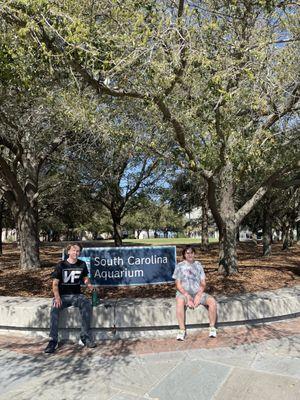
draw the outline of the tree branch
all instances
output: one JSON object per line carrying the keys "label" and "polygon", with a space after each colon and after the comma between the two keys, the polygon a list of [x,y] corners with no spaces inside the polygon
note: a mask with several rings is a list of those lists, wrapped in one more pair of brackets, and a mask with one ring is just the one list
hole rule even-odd
{"label": "tree branch", "polygon": [[182,20],[185,0],[179,0],[177,19],[178,18],[179,29],[179,33],[180,37],[179,36],[180,53],[179,57],[180,61],[180,65],[179,68],[175,69],[175,76],[173,80],[170,84],[168,88],[164,91],[165,96],[168,96],[172,91],[183,75],[185,68],[187,64],[186,57],[186,47],[183,30],[182,27]]}
{"label": "tree branch", "polygon": [[146,169],[147,164],[147,160],[145,160],[142,168],[138,178],[136,181],[135,185],[126,193],[125,200],[126,202],[140,187],[142,182],[146,180],[156,168],[159,162],[156,160]]}
{"label": "tree branch", "polygon": [[209,179],[206,178],[208,185],[208,195],[207,195],[209,206],[213,215],[215,221],[220,233],[222,230],[223,224],[222,220],[217,203],[216,188],[216,184],[214,180],[214,177],[210,177]]}
{"label": "tree branch", "polygon": [[84,81],[90,85],[91,87],[95,89],[98,94],[104,94],[109,95],[115,97],[123,98],[127,97],[141,99],[145,99],[149,97],[144,94],[137,92],[120,89],[112,89],[95,79],[81,64],[75,56],[74,59],[70,61],[71,66],[73,67],[76,72],[80,74]]}
{"label": "tree branch", "polygon": [[266,122],[261,126],[259,130],[264,130],[268,129],[284,116],[293,110],[293,106],[296,105],[300,98],[300,82],[298,82],[294,87],[294,88],[291,93],[289,98],[287,101],[285,106],[282,111],[277,113],[272,113],[274,114],[270,115]]}
{"label": "tree branch", "polygon": [[23,202],[24,196],[24,194],[15,174],[14,175],[9,167],[9,166],[5,160],[1,155],[0,157],[0,176],[3,178],[7,185],[9,189],[5,191],[5,193],[9,191],[11,191],[14,195],[15,200],[19,203],[21,207]]}
{"label": "tree branch", "polygon": [[261,200],[268,191],[278,179],[278,176],[299,167],[298,165],[290,165],[283,168],[277,170],[270,175],[262,184],[249,200],[240,208],[236,214],[236,220],[238,224],[242,221],[244,217],[248,214],[257,203],[257,202]]}
{"label": "tree branch", "polygon": [[38,158],[39,158],[38,169],[40,169],[43,164],[47,159],[52,154],[56,151],[58,147],[62,145],[65,141],[67,137],[69,132],[65,132],[61,137],[56,138],[45,148],[43,150],[40,154]]}
{"label": "tree branch", "polygon": [[4,146],[5,147],[10,150],[13,154],[18,155],[19,153],[19,149],[14,143],[7,139],[8,138],[3,136],[5,135],[2,133],[0,133],[0,145]]}

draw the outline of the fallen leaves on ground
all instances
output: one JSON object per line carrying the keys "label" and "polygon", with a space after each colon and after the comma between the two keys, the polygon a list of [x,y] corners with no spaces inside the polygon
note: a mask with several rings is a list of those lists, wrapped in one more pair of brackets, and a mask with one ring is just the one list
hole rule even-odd
{"label": "fallen leaves on ground", "polygon": [[[218,273],[218,244],[210,244],[208,251],[202,251],[200,245],[196,246],[196,259],[202,262],[206,270],[207,291],[213,295],[229,295],[266,290],[272,290],[296,285],[300,283],[300,247],[299,243],[283,252],[281,243],[272,244],[272,256],[262,257],[262,246],[254,242],[238,243],[238,255],[239,273],[228,277],[224,277]],[[32,271],[26,271],[18,268],[19,252],[16,244],[4,244],[3,253],[0,257],[0,295],[4,296],[43,297],[51,297],[51,273],[55,264],[61,260],[62,244],[42,244],[41,251],[42,268]],[[105,299],[120,298],[166,298],[175,296],[174,284],[153,285],[125,287],[101,288],[100,297]],[[184,246],[177,246],[178,261],[181,261],[181,251]]]}

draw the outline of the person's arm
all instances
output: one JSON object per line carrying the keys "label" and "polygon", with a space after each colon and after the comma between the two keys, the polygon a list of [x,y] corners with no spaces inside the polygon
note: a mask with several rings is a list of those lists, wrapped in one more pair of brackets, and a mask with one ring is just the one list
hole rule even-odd
{"label": "person's arm", "polygon": [[59,291],[59,279],[53,279],[52,285],[52,289],[54,296],[54,306],[58,308],[60,308],[62,304],[62,303]]}
{"label": "person's arm", "polygon": [[92,285],[88,276],[85,276],[83,279],[84,284],[91,290],[93,289],[93,285]]}
{"label": "person's arm", "polygon": [[179,292],[186,297],[187,300],[186,303],[188,307],[194,307],[194,304],[192,296],[184,289],[179,279],[176,279],[176,287]]}
{"label": "person's arm", "polygon": [[205,290],[206,284],[205,278],[202,278],[200,281],[200,286],[198,291],[194,299],[194,302],[196,308],[200,303],[202,297]]}
{"label": "person's arm", "polygon": [[83,266],[82,281],[86,286],[89,290],[93,290],[93,286],[90,281],[88,274],[89,273],[88,270],[87,266],[85,262],[83,262]]}

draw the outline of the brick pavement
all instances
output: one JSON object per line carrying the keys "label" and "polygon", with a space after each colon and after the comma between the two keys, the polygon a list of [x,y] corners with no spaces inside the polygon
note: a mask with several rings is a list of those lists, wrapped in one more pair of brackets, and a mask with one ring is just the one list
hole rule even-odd
{"label": "brick pavement", "polygon": [[[118,355],[138,355],[164,352],[183,351],[195,349],[210,349],[226,347],[234,348],[243,345],[254,343],[258,343],[273,339],[278,339],[300,334],[300,318],[294,318],[283,321],[261,324],[230,327],[222,327],[218,329],[218,337],[214,339],[208,337],[208,330],[204,328],[195,332],[194,328],[189,330],[187,338],[184,342],[175,341],[176,331],[174,331],[174,337],[156,338],[123,339],[113,340],[105,340],[99,341],[97,349],[84,349],[79,345],[68,342],[62,343],[55,354],[58,357],[72,354],[89,353],[95,353],[106,357]],[[43,353],[47,340],[28,336],[12,334],[2,334],[0,337],[0,349],[7,350],[21,354],[36,355]]]}
{"label": "brick pavement", "polygon": [[97,349],[83,349],[76,344],[64,343],[53,356],[42,353],[47,340],[8,334],[0,335],[0,400],[52,400],[56,398],[63,400],[156,400],[257,400],[298,400],[300,391],[300,317],[279,322],[231,327],[221,327],[217,339],[209,339],[207,329],[196,331],[189,330],[186,342],[177,342],[174,337],[128,340],[113,340],[99,341]]}

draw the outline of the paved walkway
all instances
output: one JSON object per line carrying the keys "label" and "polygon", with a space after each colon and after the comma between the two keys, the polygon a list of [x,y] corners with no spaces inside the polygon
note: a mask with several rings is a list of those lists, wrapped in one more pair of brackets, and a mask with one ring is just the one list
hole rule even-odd
{"label": "paved walkway", "polygon": [[185,342],[178,342],[172,338],[102,341],[96,349],[83,349],[76,345],[64,343],[53,356],[42,353],[47,341],[22,336],[0,335],[0,400],[44,400],[48,399],[71,400],[146,400],[230,400],[300,400],[300,317],[283,321],[257,325],[220,328],[217,339],[208,339],[206,329],[190,334]]}

